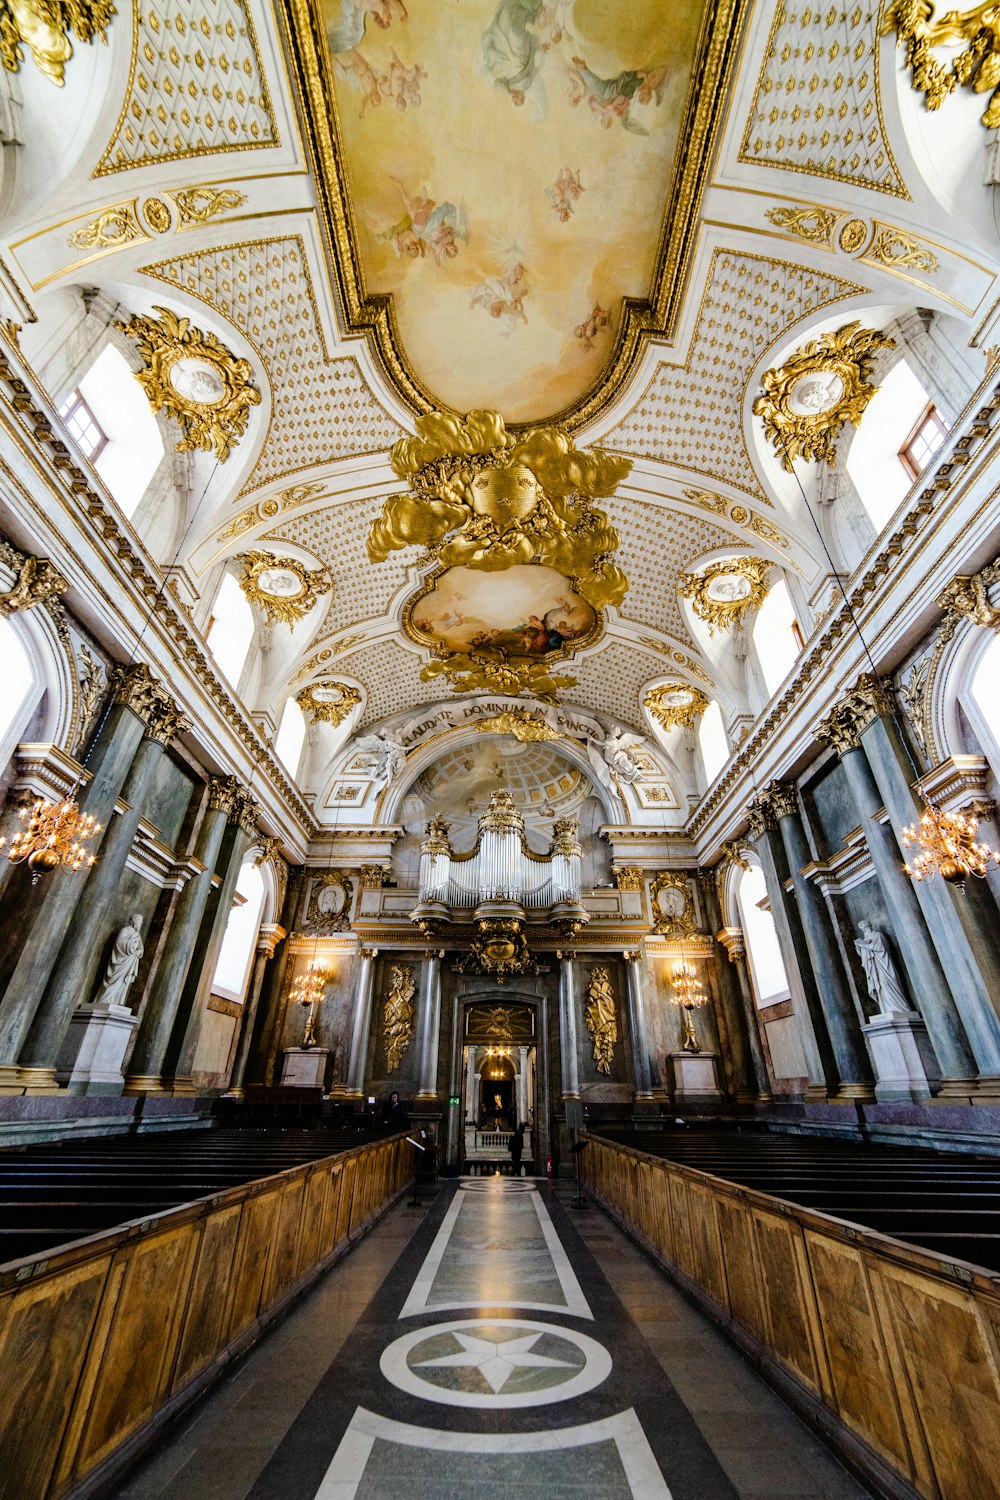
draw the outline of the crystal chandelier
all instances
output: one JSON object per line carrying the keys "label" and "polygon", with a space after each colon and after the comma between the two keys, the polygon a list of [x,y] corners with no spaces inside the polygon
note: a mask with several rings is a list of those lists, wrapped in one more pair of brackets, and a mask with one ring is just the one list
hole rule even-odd
{"label": "crystal chandelier", "polygon": [[691,1016],[693,1010],[706,1004],[707,999],[694,967],[682,958],[672,966],[671,976],[673,989],[672,1001],[681,1009],[683,1024],[683,1049],[692,1052],[700,1051]]}
{"label": "crystal chandelier", "polygon": [[[82,843],[98,834],[102,827],[92,816],[81,812],[75,799],[71,797],[55,803],[40,798],[29,808],[23,808],[17,816],[28,825],[14,836],[7,851],[7,857],[14,865],[26,860],[32,872],[32,884],[36,883],[40,875],[53,871],[61,865],[73,871],[92,866],[96,860],[96,855],[86,853]],[[0,850],[7,843],[4,835],[0,840]]]}
{"label": "crystal chandelier", "polygon": [[322,1000],[325,986],[325,975],[319,970],[311,966],[297,977],[293,984],[290,997],[293,1003],[299,1003],[308,1009],[302,1046],[307,1049],[316,1045],[315,1016],[315,1006]]}
{"label": "crystal chandelier", "polygon": [[940,874],[944,880],[962,890],[968,875],[984,877],[989,869],[1000,866],[1000,855],[986,844],[976,841],[980,821],[975,816],[959,812],[948,813],[928,803],[918,823],[902,828],[901,836],[904,847],[914,846],[916,852],[912,862],[904,865],[907,874],[916,881],[924,881]]}

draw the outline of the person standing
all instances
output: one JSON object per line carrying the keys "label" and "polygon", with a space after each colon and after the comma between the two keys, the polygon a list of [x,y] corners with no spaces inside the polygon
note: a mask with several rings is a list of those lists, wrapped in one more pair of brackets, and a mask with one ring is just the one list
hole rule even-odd
{"label": "person standing", "polygon": [[524,1145],[524,1123],[519,1123],[511,1137],[509,1148],[512,1161],[513,1175],[519,1177],[521,1173],[521,1167]]}

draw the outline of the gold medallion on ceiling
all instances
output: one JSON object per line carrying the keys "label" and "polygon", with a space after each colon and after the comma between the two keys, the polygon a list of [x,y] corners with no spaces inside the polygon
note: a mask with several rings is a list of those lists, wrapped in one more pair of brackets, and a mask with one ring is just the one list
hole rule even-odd
{"label": "gold medallion on ceiling", "polygon": [[647,692],[643,699],[643,705],[664,730],[668,731],[676,726],[691,728],[708,706],[709,699],[702,690],[680,681],[672,681],[660,685]]}
{"label": "gold medallion on ceiling", "polygon": [[[893,0],[885,12],[880,35],[896,34],[898,42],[904,46],[906,62],[912,70],[912,85],[915,91],[923,93],[928,110],[937,110],[959,84],[966,85],[976,93],[993,92],[989,104],[981,118],[984,126],[991,129],[1000,126],[1000,14],[994,4],[982,4],[964,13],[952,9],[939,19],[934,17],[934,6],[926,0]],[[938,60],[933,53],[935,46],[949,49],[948,65]],[[969,44],[965,51],[955,53],[953,49],[962,42]]]}
{"label": "gold medallion on ceiling", "polygon": [[695,614],[708,624],[710,633],[737,625],[749,614],[759,608],[768,593],[767,575],[772,566],[766,559],[740,556],[728,558],[709,564],[698,574],[682,575],[678,585],[678,594],[690,600]]}
{"label": "gold medallion on ceiling", "polygon": [[[610,559],[620,537],[592,499],[611,495],[632,464],[597,450],[582,454],[558,428],[538,427],[515,439],[497,413],[474,412],[463,418],[439,414],[417,420],[418,436],[396,444],[391,455],[395,473],[411,482],[410,491],[389,497],[368,535],[368,553],[373,562],[383,562],[390,552],[418,544],[435,567],[404,605],[402,626],[410,638],[436,655],[420,674],[425,681],[444,675],[456,691],[530,692],[551,703],[558,689],[574,685],[575,679],[553,673],[555,664],[596,641],[603,630],[602,608],[622,602],[629,580]],[[505,574],[502,591],[490,575]]]}
{"label": "gold medallion on ceiling", "polygon": [[325,722],[335,726],[343,722],[362,701],[361,691],[349,684],[328,680],[311,684],[296,695],[296,701],[304,712],[308,713],[314,721]]}
{"label": "gold medallion on ceiling", "polygon": [[796,458],[835,463],[835,441],[846,422],[857,426],[877,387],[872,381],[875,354],[894,347],[894,341],[878,330],[864,329],[859,322],[855,322],[809,342],[781,366],[766,372],[762,378],[762,393],[753,403],[752,412],[762,418],[765,434],[777,452],[784,468],[791,473]]}
{"label": "gold medallion on ceiling", "polygon": [[59,86],[63,86],[65,65],[74,52],[69,38],[71,33],[81,42],[90,43],[96,35],[106,42],[106,28],[115,12],[115,5],[109,0],[0,0],[0,59],[8,70],[17,71],[23,58],[22,47],[27,47],[40,71]]}
{"label": "gold medallion on ceiling", "polygon": [[309,570],[297,559],[253,550],[239,558],[243,571],[240,584],[249,602],[263,610],[268,621],[277,620],[291,627],[315,607],[319,594],[329,590],[331,582],[326,570]]}
{"label": "gold medallion on ceiling", "polygon": [[135,374],[155,411],[164,410],[180,424],[183,434],[176,451],[214,449],[220,461],[225,461],[247,427],[250,408],[260,403],[261,395],[253,386],[253,373],[249,362],[232,354],[213,333],[200,331],[167,308],[153,307],[159,318],[137,315],[115,326],[134,339],[146,366]]}

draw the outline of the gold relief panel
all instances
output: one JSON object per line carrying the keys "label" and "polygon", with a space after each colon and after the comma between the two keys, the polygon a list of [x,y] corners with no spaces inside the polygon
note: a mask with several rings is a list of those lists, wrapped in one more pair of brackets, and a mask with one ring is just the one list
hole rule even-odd
{"label": "gold relief panel", "polygon": [[709,564],[699,574],[683,575],[678,585],[678,594],[690,600],[695,614],[707,623],[711,634],[720,629],[732,628],[761,606],[768,593],[768,574],[774,566],[765,559],[741,556],[728,558]]}
{"label": "gold relief panel", "polygon": [[[981,119],[987,130],[1000,126],[1000,15],[995,4],[982,4],[967,11],[951,10],[939,17],[935,17],[935,6],[927,0],[893,0],[885,12],[880,31],[883,36],[894,33],[905,50],[906,63],[912,69],[912,85],[915,91],[923,93],[927,110],[937,110],[959,85],[967,86],[977,94],[990,93],[991,97]],[[935,56],[934,48],[947,49],[947,63]],[[964,51],[954,51],[962,43],[968,43]]]}
{"label": "gold relief panel", "polygon": [[112,250],[150,239],[138,221],[135,198],[106,208],[92,220],[69,235],[67,242],[71,248],[99,251]]}
{"label": "gold relief panel", "polygon": [[268,621],[277,620],[293,629],[295,624],[313,609],[320,594],[330,589],[331,583],[327,570],[309,570],[295,558],[253,550],[239,558],[243,571],[240,584],[249,602],[263,610]]}
{"label": "gold relief panel", "polygon": [[512,736],[523,743],[557,740],[563,739],[565,736],[547,724],[545,720],[526,709],[506,710],[495,716],[475,722],[473,726],[475,732]]}
{"label": "gold relief panel", "polygon": [[163,307],[153,307],[159,318],[137,315],[115,326],[134,339],[146,366],[135,375],[146,392],[154,412],[163,410],[178,422],[183,432],[176,451],[214,450],[222,463],[246,431],[250,408],[260,403],[261,397],[253,385],[253,373],[249,362],[232,354],[213,333],[198,330],[186,319]]}
{"label": "gold relief panel", "polygon": [[697,720],[709,705],[709,699],[702,690],[680,681],[663,683],[647,692],[643,699],[643,705],[664,730],[668,731],[677,726],[693,728]]}
{"label": "gold relief panel", "polygon": [[598,1072],[609,1076],[614,1055],[614,1049],[619,1037],[617,1008],[609,971],[606,967],[599,966],[592,969],[588,989],[584,1018],[593,1046],[593,1059]]}
{"label": "gold relief panel", "polygon": [[653,880],[650,889],[650,900],[654,929],[658,934],[669,937],[687,936],[695,931],[696,923],[694,907],[688,880],[684,874],[672,872],[660,872]]}
{"label": "gold relief panel", "polygon": [[815,205],[779,206],[765,211],[765,218],[776,227],[799,239],[818,244],[831,251],[838,247],[842,252],[856,257],[864,263],[890,270],[913,270],[930,275],[940,270],[940,263],[933,251],[910,232],[876,219],[869,221]]}
{"label": "gold relief panel", "polygon": [[875,355],[894,346],[894,341],[878,330],[864,329],[857,320],[836,331],[816,338],[789,357],[782,366],[767,371],[762,378],[762,393],[753,403],[752,412],[762,418],[765,434],[788,472],[797,458],[835,463],[835,442],[846,422],[857,426],[877,387],[872,381]]}
{"label": "gold relief panel", "polygon": [[383,1036],[386,1048],[388,1074],[397,1071],[410,1044],[414,1028],[414,1012],[413,997],[416,991],[412,967],[407,964],[398,964],[391,967],[389,990],[384,1003],[383,1020]]}
{"label": "gold relief panel", "polygon": [[316,932],[332,932],[349,930],[350,916],[354,890],[354,884],[349,875],[340,871],[333,871],[314,877],[311,881],[306,923],[309,930]]}
{"label": "gold relief panel", "polygon": [[167,194],[176,206],[179,229],[184,230],[201,226],[222,215],[230,213],[248,202],[246,193],[233,189],[212,185],[205,185],[191,188],[172,190]]}
{"label": "gold relief panel", "polygon": [[24,57],[23,49],[27,48],[39,70],[58,86],[63,86],[65,67],[73,52],[70,36],[86,44],[96,37],[106,42],[106,29],[116,11],[112,0],[0,0],[0,60],[7,69],[17,72]]}
{"label": "gold relief panel", "polygon": [[296,701],[305,713],[309,714],[314,721],[325,722],[335,726],[343,722],[362,701],[362,693],[350,684],[327,680],[311,684],[296,695]]}

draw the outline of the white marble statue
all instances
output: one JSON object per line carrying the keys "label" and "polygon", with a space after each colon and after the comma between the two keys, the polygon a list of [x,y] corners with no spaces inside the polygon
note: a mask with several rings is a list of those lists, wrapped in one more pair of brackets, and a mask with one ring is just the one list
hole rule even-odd
{"label": "white marble statue", "polygon": [[100,988],[95,998],[95,1003],[103,1005],[125,1005],[128,991],[137,974],[144,947],[140,934],[142,915],[135,912],[118,932],[107,968]]}
{"label": "white marble statue", "polygon": [[887,947],[882,933],[873,927],[869,921],[861,920],[861,936],[855,940],[855,945],[864,966],[869,993],[880,1014],[909,1013],[911,1008],[904,991],[893,959]]}
{"label": "white marble statue", "polygon": [[588,757],[601,782],[606,786],[610,785],[611,772],[621,782],[631,785],[643,774],[632,753],[646,743],[642,736],[624,731],[621,726],[613,724],[600,740],[595,735],[588,738]]}
{"label": "white marble statue", "polygon": [[362,737],[355,743],[367,768],[374,771],[378,779],[383,780],[386,785],[390,784],[404,767],[406,758],[406,751],[402,740],[392,730],[383,730],[376,734]]}

